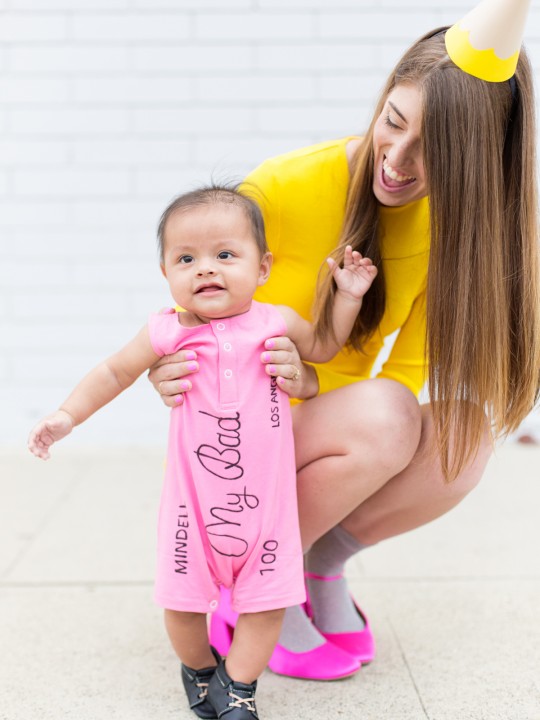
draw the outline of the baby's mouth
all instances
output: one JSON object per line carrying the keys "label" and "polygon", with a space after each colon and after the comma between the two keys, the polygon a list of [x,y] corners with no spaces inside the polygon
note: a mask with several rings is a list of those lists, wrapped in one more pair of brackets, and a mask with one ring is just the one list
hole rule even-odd
{"label": "baby's mouth", "polygon": [[206,284],[201,286],[197,289],[195,294],[203,294],[208,293],[208,294],[219,291],[225,289],[220,285],[216,283],[212,284]]}
{"label": "baby's mouth", "polygon": [[382,165],[383,171],[383,178],[384,184],[391,188],[395,188],[404,187],[416,181],[416,177],[402,174],[393,168],[388,162],[386,156],[384,156]]}

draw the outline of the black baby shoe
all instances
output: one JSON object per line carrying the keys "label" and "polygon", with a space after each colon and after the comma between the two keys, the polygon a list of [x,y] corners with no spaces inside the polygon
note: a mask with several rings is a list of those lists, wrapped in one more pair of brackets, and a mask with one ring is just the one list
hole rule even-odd
{"label": "black baby shoe", "polygon": [[[207,698],[209,683],[216,670],[216,666],[195,670],[183,664],[182,663],[181,670],[183,684],[186,691],[190,707],[194,711],[197,716],[206,720],[213,720],[217,718],[217,714]],[[211,646],[211,650],[218,664],[222,661],[219,653]]]}
{"label": "black baby shoe", "polygon": [[249,684],[233,681],[225,670],[225,661],[221,660],[208,685],[208,700],[213,707],[218,718],[225,720],[259,720],[255,704],[255,696],[257,681]]}

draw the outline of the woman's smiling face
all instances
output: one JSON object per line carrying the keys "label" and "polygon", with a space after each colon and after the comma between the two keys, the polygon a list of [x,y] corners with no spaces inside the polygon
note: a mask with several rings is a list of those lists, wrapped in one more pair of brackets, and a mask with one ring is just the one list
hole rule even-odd
{"label": "woman's smiling face", "polygon": [[373,191],[380,204],[388,206],[401,206],[419,199],[427,194],[421,142],[422,98],[420,89],[412,83],[400,83],[388,95],[382,111],[375,124],[373,133],[374,167]]}

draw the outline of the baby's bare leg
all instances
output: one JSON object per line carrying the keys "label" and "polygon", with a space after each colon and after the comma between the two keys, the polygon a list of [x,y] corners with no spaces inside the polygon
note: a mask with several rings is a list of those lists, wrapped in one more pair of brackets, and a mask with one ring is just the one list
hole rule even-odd
{"label": "baby's bare leg", "polygon": [[231,648],[226,661],[226,671],[234,681],[250,684],[260,676],[267,665],[278,639],[280,633],[285,609],[279,609],[263,612],[241,614],[238,619]]}
{"label": "baby's bare leg", "polygon": [[165,610],[165,624],[172,646],[182,663],[190,668],[199,669],[211,667],[216,665],[216,661],[210,649],[205,614],[189,612],[181,612],[170,610]]}

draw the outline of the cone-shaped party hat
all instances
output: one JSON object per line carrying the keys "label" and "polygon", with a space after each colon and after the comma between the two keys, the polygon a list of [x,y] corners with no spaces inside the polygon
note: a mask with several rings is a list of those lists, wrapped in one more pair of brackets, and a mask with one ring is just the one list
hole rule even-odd
{"label": "cone-shaped party hat", "polygon": [[448,55],[456,65],[466,73],[490,82],[502,82],[510,79],[513,75],[517,65],[525,23],[531,0],[483,0],[477,6],[446,32],[445,39]]}

